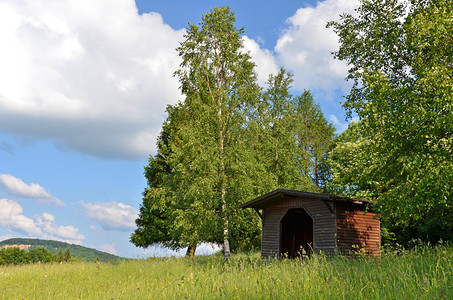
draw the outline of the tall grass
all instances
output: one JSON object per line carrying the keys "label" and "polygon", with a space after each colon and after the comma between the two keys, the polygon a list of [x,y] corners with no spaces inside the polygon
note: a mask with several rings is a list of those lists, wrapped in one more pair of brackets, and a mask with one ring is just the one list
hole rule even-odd
{"label": "tall grass", "polygon": [[453,299],[453,247],[441,246],[434,248],[422,248],[398,254],[385,252],[380,259],[362,257],[354,259],[340,257],[332,258],[316,255],[308,259],[282,260],[262,260],[258,253],[234,255],[228,263],[219,255],[191,259],[179,258],[153,258],[146,260],[135,260],[116,263],[93,263],[39,264],[19,266],[0,267],[0,299],[287,299],[292,298],[303,299]]}

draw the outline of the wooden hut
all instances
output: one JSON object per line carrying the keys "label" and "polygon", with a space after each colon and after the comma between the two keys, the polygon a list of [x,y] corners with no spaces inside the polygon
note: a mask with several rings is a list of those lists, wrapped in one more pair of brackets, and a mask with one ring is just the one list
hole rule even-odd
{"label": "wooden hut", "polygon": [[254,208],[262,219],[262,232],[261,249],[262,257],[279,257],[283,254],[293,257],[297,256],[301,251],[301,246],[306,251],[323,252],[330,256],[337,250],[345,254],[349,254],[353,251],[363,251],[371,255],[379,255],[380,241],[380,222],[375,217],[375,213],[365,210],[371,203],[366,201],[315,193],[284,189],[278,189],[241,205],[242,208]]}

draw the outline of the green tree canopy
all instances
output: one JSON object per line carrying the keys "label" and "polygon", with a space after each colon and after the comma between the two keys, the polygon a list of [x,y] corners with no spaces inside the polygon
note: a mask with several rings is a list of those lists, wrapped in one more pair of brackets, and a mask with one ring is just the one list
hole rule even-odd
{"label": "green tree canopy", "polygon": [[453,222],[453,37],[453,2],[449,0],[413,0],[404,2],[395,0],[362,0],[355,16],[347,14],[342,15],[340,21],[330,23],[340,39],[340,48],[335,54],[336,58],[346,61],[350,66],[348,79],[353,81],[353,87],[344,104],[350,116],[354,113],[359,117],[361,138],[336,150],[337,154],[349,147],[356,147],[362,160],[355,161],[356,166],[366,167],[358,177],[357,187],[363,188],[370,187],[375,191],[369,195],[381,204],[381,217],[403,226],[436,218],[452,226]]}
{"label": "green tree canopy", "polygon": [[255,212],[238,208],[240,204],[279,187],[295,188],[314,191],[318,189],[314,180],[320,173],[321,157],[326,154],[320,149],[328,149],[333,136],[333,126],[327,122],[308,91],[295,98],[290,93],[291,75],[283,69],[277,74],[270,76],[267,89],[263,91],[258,86],[253,62],[243,47],[242,40],[243,29],[236,29],[234,15],[228,8],[214,8],[208,13],[203,15],[200,25],[189,25],[185,38],[178,49],[183,62],[175,74],[180,81],[185,100],[167,108],[168,115],[158,141],[158,154],[149,158],[149,164],[144,171],[149,184],[145,190],[136,229],[130,239],[136,246],[144,247],[156,243],[175,249],[188,247],[188,255],[192,254],[199,243],[204,242],[223,244],[225,257],[229,257],[230,246],[233,250],[260,246],[260,219]]}
{"label": "green tree canopy", "polygon": [[326,120],[319,106],[315,103],[310,91],[304,91],[301,95],[293,96],[290,91],[293,76],[282,68],[277,75],[270,75],[267,88],[263,93],[254,120],[257,124],[259,135],[259,151],[266,166],[266,171],[274,176],[273,182],[269,184],[275,188],[287,188],[317,192],[321,191],[324,187],[324,182],[329,176],[325,164],[325,155],[332,146],[335,129],[333,125]]}
{"label": "green tree canopy", "polygon": [[[168,116],[162,127],[162,130],[157,141],[157,154],[149,157],[149,163],[145,168],[144,174],[147,180],[147,187],[143,194],[143,201],[140,207],[140,214],[136,221],[137,228],[131,236],[130,240],[134,245],[145,248],[156,243],[162,243],[166,246],[175,249],[187,246],[192,249],[197,246],[180,243],[179,234],[172,231],[176,216],[175,212],[177,208],[172,192],[174,184],[177,185],[173,179],[174,175],[168,162],[171,151],[169,144],[170,135],[173,137],[178,127],[183,126],[183,109],[182,104],[174,106],[167,106],[167,112]],[[178,145],[176,141],[172,145],[174,146]]]}
{"label": "green tree canopy", "polygon": [[[149,236],[137,233],[131,237],[132,242],[138,241],[138,245],[146,245],[150,242],[159,240],[169,247],[194,246],[201,242],[214,242],[224,244],[225,256],[229,256],[230,236],[235,241],[246,240],[244,233],[250,237],[259,236],[259,224],[256,217],[250,218],[251,212],[239,210],[238,206],[241,201],[255,195],[257,188],[250,182],[256,165],[252,156],[248,157],[245,145],[247,129],[244,125],[246,113],[259,98],[259,89],[254,71],[254,64],[243,48],[241,35],[244,29],[236,29],[234,14],[227,8],[214,8],[208,13],[203,15],[200,25],[189,24],[185,38],[178,50],[183,61],[179,70],[175,73],[181,84],[181,89],[186,98],[169,116],[167,133],[163,131],[159,155],[151,159],[149,172],[156,172],[161,175],[165,184],[150,182],[149,195],[145,195],[155,210],[159,210],[166,215],[158,219],[155,212],[148,214],[149,210],[144,206],[142,216],[151,215],[150,220],[155,223],[162,221],[158,231],[151,231],[154,235],[150,240],[146,240]],[[158,179],[160,175],[149,173],[151,178]],[[166,159],[158,161],[164,154]],[[169,173],[163,170],[167,165]],[[140,244],[140,237],[144,242]]]}
{"label": "green tree canopy", "polygon": [[10,248],[6,248],[0,249],[0,264],[25,264],[30,262],[30,257],[28,252],[19,248],[20,247],[8,247]]}
{"label": "green tree canopy", "polygon": [[34,263],[41,262],[51,262],[55,260],[55,256],[49,251],[44,248],[33,248],[35,249],[30,249],[29,252],[30,262]]}

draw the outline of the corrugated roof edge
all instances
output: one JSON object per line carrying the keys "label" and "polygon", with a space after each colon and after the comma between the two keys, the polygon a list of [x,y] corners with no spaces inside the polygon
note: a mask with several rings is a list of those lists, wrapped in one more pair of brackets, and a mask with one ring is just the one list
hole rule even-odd
{"label": "corrugated roof edge", "polygon": [[239,208],[247,208],[251,207],[254,208],[258,208],[259,204],[276,196],[280,195],[299,196],[303,196],[311,198],[318,198],[326,201],[341,202],[349,202],[357,204],[375,204],[375,202],[371,201],[355,199],[344,197],[335,196],[327,194],[323,194],[310,192],[300,191],[288,189],[277,189],[273,191],[252,200],[240,205]]}

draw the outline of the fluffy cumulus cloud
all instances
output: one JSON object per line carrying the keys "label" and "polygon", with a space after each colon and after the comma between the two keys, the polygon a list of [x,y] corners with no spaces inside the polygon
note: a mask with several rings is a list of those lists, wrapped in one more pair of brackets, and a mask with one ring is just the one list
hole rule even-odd
{"label": "fluffy cumulus cloud", "polygon": [[86,216],[90,219],[98,222],[101,227],[106,230],[129,230],[135,228],[135,221],[138,216],[138,211],[134,208],[130,206],[125,204],[111,201],[113,202],[91,203],[81,202],[81,204],[85,209]]}
{"label": "fluffy cumulus cloud", "polygon": [[115,255],[117,254],[116,248],[115,247],[115,243],[104,243],[106,244],[102,244],[95,248],[102,250],[100,251],[102,251]]}
{"label": "fluffy cumulus cloud", "polygon": [[337,128],[339,132],[342,132],[347,129],[348,125],[348,123],[346,122],[341,122],[335,115],[331,114],[330,116],[329,114],[329,119],[332,124]]}
{"label": "fluffy cumulus cloud", "polygon": [[[159,244],[153,244],[146,248],[143,252],[143,257],[138,258],[155,257],[168,257],[172,256],[181,257],[186,254],[187,248],[185,248],[178,250],[174,250],[166,248]],[[221,246],[217,244],[207,243],[202,243],[198,245],[197,244],[196,255],[210,255],[218,252],[222,250]]]}
{"label": "fluffy cumulus cloud", "polygon": [[8,235],[0,235],[0,241],[3,241],[14,237],[10,234],[6,234]]}
{"label": "fluffy cumulus cloud", "polygon": [[249,52],[252,59],[256,65],[256,70],[259,84],[263,86],[268,80],[270,74],[275,74],[279,71],[277,64],[273,55],[270,51],[266,49],[262,49],[258,43],[252,39],[251,39],[246,36],[243,37],[243,42],[245,50]]}
{"label": "fluffy cumulus cloud", "polygon": [[[134,0],[91,0],[41,1],[0,1],[0,39],[2,43],[0,62],[0,132],[21,139],[37,140],[44,139],[55,141],[58,147],[99,157],[130,159],[143,158],[155,151],[155,143],[164,117],[166,105],[174,103],[182,98],[177,80],[172,74],[179,67],[180,59],[175,49],[183,38],[184,30],[175,30],[166,24],[160,14],[154,13],[139,15]],[[288,21],[289,27],[281,36],[273,52],[263,49],[252,39],[244,36],[244,44],[257,64],[258,79],[262,85],[271,73],[277,73],[279,63],[295,74],[295,88],[310,88],[344,86],[345,65],[333,59],[330,53],[339,47],[335,33],[325,28],[326,21],[337,18],[342,11],[352,11],[357,1],[343,0],[327,0],[318,3],[316,7],[300,8]],[[0,149],[11,152],[11,145],[1,142]]]}
{"label": "fluffy cumulus cloud", "polygon": [[12,196],[22,197],[27,198],[32,198],[36,199],[39,203],[46,204],[52,204],[62,206],[63,202],[58,198],[54,197],[41,186],[37,183],[33,183],[27,184],[21,179],[9,174],[0,174],[0,185]]}
{"label": "fluffy cumulus cloud", "polygon": [[6,199],[0,199],[0,208],[1,206],[0,215],[0,226],[6,229],[16,232],[29,235],[35,235],[39,236],[43,234],[42,230],[35,224],[34,220],[23,215],[23,210],[22,206],[18,203],[12,200]]}
{"label": "fluffy cumulus cloud", "polygon": [[32,183],[29,185],[25,183],[20,179],[12,175],[8,174],[0,174],[0,182],[11,194],[19,196],[28,197],[50,197],[51,195],[42,187],[38,184]]}
{"label": "fluffy cumulus cloud", "polygon": [[349,86],[344,80],[347,74],[347,64],[334,59],[331,52],[338,50],[338,38],[332,29],[327,29],[325,24],[329,21],[338,20],[340,15],[344,12],[353,13],[355,8],[358,7],[358,1],[354,0],[327,0],[318,2],[316,7],[311,7],[301,8],[291,17],[287,20],[289,27],[279,38],[275,47],[277,58],[280,63],[295,74],[294,81],[294,86],[303,89],[321,89],[330,92],[340,87],[346,92]]}
{"label": "fluffy cumulus cloud", "polygon": [[51,139],[68,149],[101,157],[134,159],[148,155],[155,148],[155,139],[160,130],[166,105],[181,99],[177,79],[171,75],[178,68],[179,58],[175,50],[184,32],[174,30],[163,22],[162,17],[156,13],[139,15],[134,0],[98,0],[38,1],[26,0],[22,1],[1,1],[0,6],[0,38],[2,45],[0,64],[0,132],[32,139]]}
{"label": "fluffy cumulus cloud", "polygon": [[76,240],[80,241],[86,238],[78,232],[78,229],[71,225],[65,226],[55,224],[55,217],[51,214],[47,213],[43,213],[43,214],[37,217],[36,224],[45,232],[53,236],[57,236],[62,239],[69,240]]}
{"label": "fluffy cumulus cloud", "polygon": [[66,226],[56,225],[55,222],[55,218],[52,214],[44,213],[34,219],[28,217],[23,214],[23,209],[21,205],[15,201],[3,198],[4,199],[0,199],[0,227],[1,227],[11,232],[16,233],[23,234],[27,236],[41,238],[57,240],[68,242],[80,245],[85,238],[82,234],[78,233],[78,229],[71,225]]}

